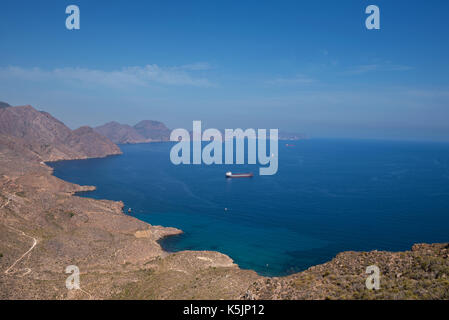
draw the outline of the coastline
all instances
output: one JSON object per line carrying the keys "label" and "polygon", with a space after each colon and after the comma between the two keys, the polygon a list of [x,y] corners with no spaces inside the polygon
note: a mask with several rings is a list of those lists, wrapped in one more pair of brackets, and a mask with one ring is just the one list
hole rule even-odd
{"label": "coastline", "polygon": [[[136,238],[146,238],[151,239],[156,242],[162,251],[164,256],[175,254],[179,252],[183,252],[185,250],[179,251],[170,251],[165,249],[161,243],[161,242],[170,237],[178,236],[184,233],[184,231],[178,228],[158,225],[154,225],[127,214],[124,210],[125,206],[124,202],[120,200],[98,199],[101,201],[109,201],[117,203],[120,207],[121,212],[125,218],[126,217],[139,220],[140,222],[144,223],[153,228],[152,232],[148,230],[138,231],[135,234]],[[118,156],[122,155],[124,153],[107,155],[102,157],[88,158],[62,159],[63,160],[46,161],[45,164],[51,171],[52,176],[58,179],[60,179],[54,175],[54,169],[50,166],[46,165],[46,163],[54,163],[64,161],[89,160],[90,159],[101,159],[109,157]],[[79,189],[73,192],[71,196],[78,197],[77,193],[88,193],[96,190],[97,186],[88,186],[76,185]],[[238,267],[230,257],[223,253],[217,251],[201,250],[203,251],[186,250],[189,252],[213,252],[227,257],[233,263],[231,264]],[[163,143],[166,141],[150,141],[152,142],[133,143],[131,144]],[[88,199],[97,200],[97,199],[86,197],[79,197]],[[248,271],[256,273],[253,269]],[[67,183],[74,184],[70,182],[63,180]]]}
{"label": "coastline", "polygon": [[[9,299],[247,299],[423,299],[436,296],[445,298],[449,288],[449,244],[415,245],[411,251],[395,252],[382,251],[360,252],[341,252],[332,260],[292,275],[281,277],[263,277],[250,270],[242,270],[226,255],[213,251],[183,251],[172,253],[165,251],[158,242],[163,238],[181,234],[180,229],[154,226],[123,213],[123,202],[75,196],[77,192],[91,191],[93,186],[81,186],[56,178],[50,166],[41,164],[39,159],[31,160],[23,156],[5,155],[1,158],[0,181],[1,188],[0,201],[0,250],[4,256],[0,259],[0,278],[1,298]],[[385,289],[378,292],[367,291],[364,287],[366,276],[365,267],[377,263],[381,269]],[[65,265],[77,264],[82,271],[82,287],[91,297],[80,291],[68,291],[65,287]],[[30,240],[13,229],[23,232],[37,241],[30,253]],[[28,257],[16,265],[12,262],[26,252]],[[428,279],[433,279],[432,291],[425,289]],[[16,249],[7,249],[7,243],[16,243]],[[12,273],[5,274],[2,270],[9,270],[13,264]]]}
{"label": "coastline", "polygon": [[[154,226],[127,215],[123,211],[123,202],[79,197],[75,193],[93,190],[93,186],[80,186],[55,177],[50,166],[41,164],[41,160],[35,157],[27,159],[23,154],[17,155],[9,151],[0,157],[0,251],[2,255],[0,259],[0,299],[87,299],[86,294],[81,291],[68,291],[65,287],[65,266],[75,264],[82,270],[82,288],[95,299],[116,299],[129,297],[129,287],[137,282],[145,287],[144,299],[188,299],[193,294],[204,299],[238,299],[244,289],[258,277],[255,273],[239,270],[230,258],[217,252],[181,252],[170,254],[164,251],[157,241],[171,235],[181,234],[181,230],[174,228]],[[194,280],[200,273],[205,283],[189,290],[176,290]],[[22,232],[36,239],[36,244],[28,252],[28,238],[23,238]],[[231,274],[240,279],[231,286],[225,284]],[[14,260],[25,253],[26,258],[14,265]],[[6,274],[3,270],[12,270]],[[211,286],[212,280],[217,283]]]}
{"label": "coastline", "polygon": [[[174,236],[178,235],[183,233],[183,231],[177,228],[171,227],[166,227],[158,225],[153,225],[129,215],[124,211],[125,205],[123,201],[119,200],[120,201],[105,199],[98,199],[101,201],[109,201],[117,203],[120,207],[120,211],[124,216],[129,218],[136,219],[146,224],[159,230],[156,242],[160,241],[167,237]],[[54,169],[50,166],[47,165],[47,163],[54,163],[64,161],[88,160],[91,159],[102,159],[110,157],[119,156],[123,154],[123,152],[117,154],[112,154],[106,155],[102,157],[90,157],[82,158],[66,159],[50,161],[45,161],[44,163],[51,171],[51,175],[56,178],[60,179],[54,175]],[[77,194],[80,193],[88,193],[96,190],[98,187],[87,185],[88,186],[74,184],[68,181],[63,180],[64,182],[75,185],[79,188],[77,191],[73,191],[72,196],[78,197]],[[142,234],[136,235],[136,237],[144,238],[149,237],[144,233]],[[86,197],[79,197],[81,198],[85,198],[94,200],[98,200],[97,199]],[[151,141],[147,143],[152,143]]]}

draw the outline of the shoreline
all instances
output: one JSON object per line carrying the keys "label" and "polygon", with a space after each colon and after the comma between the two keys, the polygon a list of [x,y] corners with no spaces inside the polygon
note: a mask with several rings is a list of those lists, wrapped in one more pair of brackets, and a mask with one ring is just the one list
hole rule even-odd
{"label": "shoreline", "polygon": [[[113,201],[121,205],[121,211],[124,216],[130,217],[137,220],[155,227],[170,229],[174,229],[179,230],[173,233],[166,234],[155,240],[156,242],[164,252],[165,254],[170,255],[175,254],[181,252],[216,252],[222,255],[228,256],[239,269],[248,271],[256,273],[258,276],[266,278],[280,278],[287,277],[294,274],[299,272],[295,272],[282,275],[277,275],[271,276],[260,274],[256,270],[243,268],[239,265],[227,254],[223,253],[219,251],[203,250],[181,250],[173,251],[167,250],[161,243],[168,238],[180,236],[185,232],[179,228],[173,227],[157,225],[154,225],[148,222],[137,218],[129,214],[124,210],[126,206],[122,200],[102,199],[91,198],[87,196],[80,196],[78,197],[89,199],[100,200]],[[123,152],[120,154],[107,155],[103,157],[90,158],[82,159],[68,159],[53,161],[47,161],[48,163],[52,163],[70,161],[78,161],[94,159],[102,159],[110,157],[119,156],[123,155]],[[74,192],[72,196],[77,196],[78,193],[84,193],[87,195],[88,193],[96,190],[98,186],[79,186],[87,189]],[[164,143],[167,141],[161,141],[157,142],[134,143],[137,144],[143,144]],[[50,168],[52,176],[61,179],[61,178],[54,176],[54,170],[51,166],[45,165]],[[73,184],[70,180],[65,182]],[[124,145],[135,145],[130,143]],[[298,271],[300,272],[307,271],[306,270]]]}
{"label": "shoreline", "polygon": [[[45,161],[44,163],[46,167],[50,168],[52,176],[65,182],[70,184],[74,184],[83,189],[72,192],[72,196],[88,199],[103,201],[109,201],[114,202],[120,205],[120,210],[123,215],[130,218],[139,220],[144,223],[156,228],[163,228],[168,229],[174,233],[163,234],[163,235],[155,241],[157,242],[162,240],[165,238],[182,234],[183,232],[181,229],[173,227],[169,227],[158,225],[154,225],[147,222],[139,219],[131,215],[129,215],[124,211],[125,203],[121,200],[101,199],[97,199],[89,197],[85,197],[77,195],[83,193],[87,194],[97,190],[97,186],[83,185],[78,185],[74,183],[60,178],[54,175],[54,168],[46,164],[66,161],[78,161],[94,159],[103,159],[111,157],[119,156],[123,154],[123,151],[119,154],[115,154],[107,155],[102,157],[88,158],[83,158],[69,159],[50,161]],[[171,252],[164,251],[166,254]]]}
{"label": "shoreline", "polygon": [[[120,203],[122,212],[125,216],[137,219],[142,222],[151,225],[151,226],[179,230],[179,232],[165,235],[156,240],[157,243],[166,254],[174,254],[185,251],[197,252],[198,250],[169,250],[161,243],[169,238],[181,236],[185,232],[178,228],[168,226],[154,225],[149,222],[140,219],[126,212],[125,209],[126,205],[120,200],[116,200],[105,198],[103,199],[89,198],[88,193],[96,190],[97,186],[82,186],[80,187],[93,188],[74,192],[74,197],[79,193],[85,193],[87,196],[80,196],[83,198],[91,199],[112,201]],[[347,252],[357,252],[361,253],[374,251],[375,252],[380,252],[397,253],[406,252],[410,249],[405,249],[400,251],[384,250],[378,251],[376,248],[369,251],[342,251],[338,252],[332,257],[322,263],[311,265],[305,269],[300,271],[295,271],[278,275],[270,275],[262,274],[253,269],[240,267],[240,264],[235,264],[242,270],[248,270],[257,273],[260,277],[269,278],[285,278],[306,271],[310,269],[327,263],[331,261],[340,254]],[[98,158],[76,159],[53,161],[49,163],[52,163],[63,161],[73,161],[95,159],[101,159],[109,157],[118,156],[123,155],[123,151],[120,155],[106,155],[108,156]],[[167,141],[153,141],[155,142],[135,143],[129,143],[124,145],[144,144],[163,143]],[[229,255],[215,250],[212,252],[217,252],[227,256]],[[212,250],[199,250],[200,251],[208,252]],[[52,175],[54,175],[54,169],[50,166],[52,170]],[[410,248],[417,244],[413,243],[410,247]],[[234,259],[230,258],[236,263]]]}
{"label": "shoreline", "polygon": [[[57,178],[51,165],[40,165],[41,159],[5,153],[1,159],[0,180],[2,186],[0,196],[0,251],[4,255],[0,260],[0,270],[6,270],[32,246],[29,239],[8,231],[10,226],[36,239],[37,244],[24,260],[14,266],[9,274],[0,273],[0,299],[87,299],[83,292],[69,292],[65,287],[64,267],[75,263],[82,271],[82,288],[91,293],[93,299],[187,299],[194,300],[215,299],[265,299],[410,299],[449,298],[445,293],[449,291],[449,244],[415,244],[409,252],[374,251],[364,252],[346,251],[338,253],[334,258],[322,264],[312,266],[306,270],[286,276],[273,277],[261,276],[254,271],[242,269],[228,256],[216,251],[192,251],[166,252],[158,242],[167,237],[181,234],[181,230],[169,227],[153,226],[123,212],[124,202],[77,196],[76,192],[91,192],[93,187],[79,185]],[[366,269],[370,265],[380,265],[383,290],[373,292],[365,289]],[[433,279],[431,288],[428,287],[429,279]]]}
{"label": "shoreline", "polygon": [[[101,199],[97,199],[93,198],[80,196],[82,198],[98,200],[114,201],[121,205],[121,211],[125,216],[133,218],[150,225],[154,227],[159,227],[169,229],[175,229],[179,231],[179,232],[170,233],[162,236],[156,240],[157,244],[161,247],[165,254],[169,255],[174,254],[181,252],[216,252],[223,255],[229,257],[238,268],[242,270],[246,270],[251,272],[255,272],[258,276],[268,278],[273,278],[286,277],[295,273],[279,276],[268,276],[259,274],[258,272],[252,269],[248,269],[242,268],[228,255],[219,251],[203,250],[185,250],[171,251],[167,250],[161,243],[168,238],[173,237],[180,236],[185,232],[178,228],[174,227],[170,227],[158,225],[154,225],[148,222],[139,219],[133,216],[126,213],[124,209],[126,207],[122,200]],[[94,159],[103,159],[105,158],[123,155],[123,152],[120,154],[107,155],[103,157],[90,158],[82,159],[68,159],[52,161],[47,161],[48,163],[52,163],[68,161],[76,161]],[[95,186],[79,186],[82,187],[86,187],[86,190],[82,190],[74,192],[72,196],[77,196],[77,193],[88,193],[96,190],[98,188]],[[167,141],[159,141],[155,142],[135,143],[133,144],[129,143],[124,145],[145,144],[160,143],[164,143]],[[51,169],[51,175],[59,179],[61,178],[54,176],[54,169],[50,166],[46,165]],[[73,184],[70,180],[65,182]]]}

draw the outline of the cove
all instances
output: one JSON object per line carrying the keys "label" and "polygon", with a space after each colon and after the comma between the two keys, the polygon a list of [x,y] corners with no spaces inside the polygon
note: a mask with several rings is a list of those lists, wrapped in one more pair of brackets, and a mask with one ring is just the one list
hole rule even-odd
{"label": "cove", "polygon": [[296,141],[294,147],[288,147],[289,141],[279,142],[279,170],[275,176],[256,176],[252,179],[225,179],[225,171],[256,171],[255,165],[177,166],[171,163],[169,156],[173,142],[130,145],[120,145],[123,155],[99,159],[64,161],[51,164],[57,177],[82,185],[94,185],[98,188],[81,196],[125,202],[125,212],[132,208],[131,215],[151,224],[180,228],[185,234],[164,239],[161,244],[168,251],[191,250],[214,250],[229,255],[241,268],[256,270],[260,275],[279,276],[293,273],[330,260],[339,252],[351,250],[359,251],[378,250],[398,251],[409,250],[414,243],[449,242],[449,143],[436,143],[341,140],[311,140]]}

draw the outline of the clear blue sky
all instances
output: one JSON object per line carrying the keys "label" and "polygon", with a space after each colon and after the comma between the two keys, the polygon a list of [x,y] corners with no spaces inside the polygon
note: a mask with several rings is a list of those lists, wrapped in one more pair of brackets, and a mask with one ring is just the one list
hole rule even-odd
{"label": "clear blue sky", "polygon": [[[112,120],[132,124],[142,119],[162,120],[170,127],[190,128],[193,120],[202,120],[207,127],[228,128],[279,128],[289,131],[306,133],[313,137],[335,137],[449,140],[449,1],[385,0],[230,1],[151,1],[47,0],[43,1],[1,0],[0,5],[0,99],[15,105],[29,104],[51,113],[73,128],[86,124],[93,126]],[[65,28],[65,7],[70,4],[77,4],[81,11],[81,30],[70,31]],[[365,7],[370,4],[379,5],[381,13],[381,30],[366,30],[365,25]]]}

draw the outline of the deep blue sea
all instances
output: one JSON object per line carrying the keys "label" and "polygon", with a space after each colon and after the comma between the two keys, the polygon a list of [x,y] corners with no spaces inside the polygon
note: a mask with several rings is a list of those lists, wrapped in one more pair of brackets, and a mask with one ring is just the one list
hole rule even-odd
{"label": "deep blue sea", "polygon": [[[124,154],[102,159],[64,161],[51,164],[57,177],[82,185],[96,185],[98,190],[81,195],[99,199],[122,200],[132,211],[131,215],[154,225],[173,226],[183,230],[184,234],[163,240],[162,245],[168,250],[214,250],[227,254],[242,268],[256,270],[259,274],[273,276],[286,275],[332,259],[339,252],[349,250],[409,250],[412,244],[422,242],[449,242],[449,143],[396,142],[361,140],[326,140],[312,139],[292,142],[279,142],[279,172],[273,176],[258,176],[258,165],[185,165],[175,166],[170,162],[169,154],[172,143],[158,143],[120,146]],[[225,179],[225,171],[256,173],[252,179]]]}

